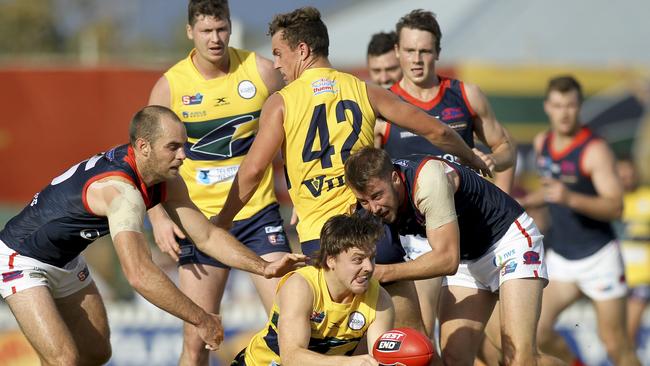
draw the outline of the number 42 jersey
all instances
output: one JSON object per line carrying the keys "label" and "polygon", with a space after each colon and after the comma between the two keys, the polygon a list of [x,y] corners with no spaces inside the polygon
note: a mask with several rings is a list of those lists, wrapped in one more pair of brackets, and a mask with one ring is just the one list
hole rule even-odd
{"label": "number 42 jersey", "polygon": [[350,155],[362,148],[373,144],[373,131],[376,117],[369,100],[365,83],[352,75],[340,72],[330,68],[315,68],[304,71],[300,77],[288,85],[279,92],[284,100],[284,126],[285,138],[284,155],[289,192],[299,219],[297,230],[301,242],[318,239],[323,225],[331,216],[350,212],[357,200],[344,183],[344,163]]}

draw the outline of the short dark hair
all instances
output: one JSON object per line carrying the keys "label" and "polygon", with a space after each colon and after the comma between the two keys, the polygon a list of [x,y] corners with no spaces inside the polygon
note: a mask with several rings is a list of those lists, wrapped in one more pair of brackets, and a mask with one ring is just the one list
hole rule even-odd
{"label": "short dark hair", "polygon": [[131,145],[134,146],[137,139],[142,138],[153,144],[160,137],[162,130],[160,121],[164,115],[180,123],[178,116],[170,109],[166,107],[158,105],[150,105],[152,106],[147,106],[135,113],[130,123],[129,132],[129,140]]}
{"label": "short dark hair", "polygon": [[343,214],[334,216],[327,220],[321,231],[320,249],[312,263],[318,268],[330,269],[327,265],[327,258],[330,256],[336,256],[352,248],[357,248],[368,254],[374,253],[376,249],[376,243],[384,233],[383,226],[379,219],[364,211],[350,214]]}
{"label": "short dark hair", "polygon": [[401,30],[404,28],[415,29],[425,31],[432,33],[435,39],[434,46],[437,54],[439,54],[441,49],[440,45],[442,36],[441,30],[434,13],[420,9],[416,9],[401,18],[396,25],[396,31],[397,39],[396,43],[399,43]]}
{"label": "short dark hair", "polygon": [[329,53],[329,40],[327,27],[322,20],[320,12],[315,7],[301,7],[289,13],[279,14],[275,16],[269,25],[268,35],[272,36],[279,31],[284,31],[283,35],[283,39],[287,41],[289,46],[292,50],[296,48],[299,43],[304,42],[311,50],[315,55],[327,57]]}
{"label": "short dark hair", "polygon": [[367,57],[378,56],[383,55],[394,50],[394,47],[397,42],[397,34],[393,31],[388,33],[382,32],[373,34],[367,48]]}
{"label": "short dark hair", "polygon": [[230,14],[228,0],[189,0],[188,7],[188,24],[193,27],[200,16],[211,16],[223,20],[227,20],[230,24]]}
{"label": "short dark hair", "polygon": [[374,178],[386,179],[390,179],[392,173],[394,169],[389,155],[385,150],[372,147],[365,147],[360,150],[349,157],[345,163],[345,182],[352,188],[361,192],[365,192],[369,181]]}
{"label": "short dark hair", "polygon": [[562,75],[550,79],[547,88],[545,95],[545,99],[547,99],[551,91],[557,91],[563,94],[575,90],[578,94],[579,102],[583,102],[583,95],[582,88],[580,84],[573,76],[569,75]]}

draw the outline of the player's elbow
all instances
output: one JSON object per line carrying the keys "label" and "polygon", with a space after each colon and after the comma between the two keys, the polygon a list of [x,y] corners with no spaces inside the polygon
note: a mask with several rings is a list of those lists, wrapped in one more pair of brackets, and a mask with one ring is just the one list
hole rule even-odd
{"label": "player's elbow", "polygon": [[611,215],[610,220],[618,220],[622,218],[624,206],[622,198],[618,200],[614,201],[612,205],[612,209],[609,211]]}
{"label": "player's elbow", "polygon": [[122,266],[124,274],[129,284],[135,291],[140,292],[145,285],[145,279],[144,270],[143,266],[131,265],[127,264]]}
{"label": "player's elbow", "polygon": [[456,274],[457,271],[460,263],[460,259],[458,253],[452,253],[454,254],[449,253],[448,257],[442,270],[443,271],[442,275],[446,276],[450,276]]}

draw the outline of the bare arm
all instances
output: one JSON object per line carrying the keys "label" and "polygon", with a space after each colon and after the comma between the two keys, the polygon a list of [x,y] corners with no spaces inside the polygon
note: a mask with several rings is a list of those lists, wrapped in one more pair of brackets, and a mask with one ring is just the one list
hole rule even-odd
{"label": "bare arm", "polygon": [[[311,327],[309,321],[313,308],[314,295],[310,286],[300,275],[294,274],[281,287],[277,296],[281,314],[278,325],[278,334],[282,366],[300,366],[304,365],[317,366],[346,365],[378,365],[369,355],[354,356],[350,357],[344,356],[325,355],[308,350],[311,333]],[[296,297],[302,300],[296,302]]]}
{"label": "bare arm", "polygon": [[367,342],[367,349],[372,352],[374,344],[381,335],[394,327],[394,321],[395,313],[393,304],[390,296],[383,287],[379,287],[379,296],[376,308],[376,314],[374,322],[369,327],[366,334]]}
{"label": "bare arm", "polygon": [[264,83],[267,88],[269,95],[271,95],[282,88],[285,84],[280,73],[274,69],[272,61],[265,58],[257,54],[256,53],[256,58],[257,68],[260,75]]}
{"label": "bare arm", "polygon": [[89,207],[98,216],[107,216],[114,246],[124,273],[128,281],[135,290],[153,304],[167,312],[197,327],[202,337],[211,348],[216,348],[223,339],[223,330],[219,319],[216,315],[207,313],[183,294],[153,262],[141,225],[145,212],[145,207],[142,197],[135,187],[121,179],[109,179],[94,183],[89,187],[87,195]]}
{"label": "bare arm", "polygon": [[[148,214],[151,221],[154,234],[155,241],[161,252],[168,254],[173,260],[178,261],[180,252],[180,247],[175,237],[186,238],[180,229],[169,217],[161,205],[157,205],[149,210]],[[171,107],[171,93],[169,83],[165,76],[161,76],[152,89],[150,95],[148,105],[159,105],[167,107]]]}
{"label": "bare arm", "polygon": [[422,255],[413,261],[384,265],[376,265],[375,277],[382,283],[395,281],[424,279],[447,275],[453,275],[457,271],[460,260],[459,242],[460,238],[459,230],[457,221],[453,221],[435,229],[426,229],[427,238],[432,250]]}
{"label": "bare arm", "polygon": [[564,205],[582,214],[601,221],[612,221],[621,217],[623,208],[622,194],[622,188],[615,170],[614,159],[612,152],[604,141],[598,140],[589,144],[584,152],[583,165],[585,172],[590,175],[597,194],[596,196],[582,194],[577,192],[571,191],[560,181],[548,178],[544,178],[544,190],[546,201]]}
{"label": "bare arm", "polygon": [[269,97],[265,103],[260,116],[259,129],[250,149],[241,164],[232,185],[228,196],[223,208],[218,216],[218,225],[222,227],[229,227],[237,214],[249,201],[258,187],[263,177],[265,171],[279,151],[284,140],[283,116],[284,105],[282,97],[276,93]]}
{"label": "bare arm", "polygon": [[168,182],[168,198],[164,205],[171,218],[183,229],[201,251],[229,266],[269,278],[283,275],[294,268],[294,264],[303,260],[304,256],[293,254],[287,254],[275,262],[268,262],[259,257],[255,253],[235,239],[229,232],[210,223],[195,205],[191,201],[188,195],[187,189],[181,177],[177,177]]}
{"label": "bare arm", "polygon": [[152,89],[149,98],[148,105],[159,105],[167,107],[171,107],[171,93],[169,83],[165,77],[166,76],[161,76]]}
{"label": "bare arm", "polygon": [[492,174],[486,165],[469,147],[460,136],[448,126],[437,119],[427,114],[418,108],[402,101],[394,94],[380,87],[368,84],[367,88],[370,101],[377,115],[380,115],[393,123],[407,129],[412,132],[424,137],[430,142],[445,151],[459,157],[463,162],[472,167],[480,170],[483,174],[491,176]]}
{"label": "bare arm", "polygon": [[477,85],[470,84],[464,84],[467,98],[472,108],[476,113],[475,124],[475,136],[491,149],[490,158],[493,160],[495,171],[500,172],[514,166],[516,159],[516,145],[510,135],[498,121],[486,97]]}
{"label": "bare arm", "polygon": [[383,146],[382,142],[383,142],[385,130],[386,128],[387,122],[380,118],[377,118],[375,123],[374,132],[374,147],[377,148],[382,148]]}

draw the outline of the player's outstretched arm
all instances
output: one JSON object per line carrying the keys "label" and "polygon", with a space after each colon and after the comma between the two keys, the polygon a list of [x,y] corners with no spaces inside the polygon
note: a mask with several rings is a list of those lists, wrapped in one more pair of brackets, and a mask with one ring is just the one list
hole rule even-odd
{"label": "player's outstretched arm", "polygon": [[382,286],[379,289],[379,296],[376,308],[376,312],[375,321],[369,326],[366,334],[367,342],[367,348],[370,353],[373,348],[375,341],[383,334],[394,327],[394,323],[395,311],[391,297]]}
{"label": "player's outstretched arm", "polygon": [[347,365],[379,365],[370,355],[352,356],[353,357],[325,355],[310,351],[308,347],[311,334],[310,317],[312,313],[314,297],[313,290],[304,278],[298,274],[294,274],[282,285],[277,296],[281,315],[278,324],[278,333],[281,362],[283,366],[301,366],[305,365],[316,366]]}
{"label": "player's outstretched arm", "polygon": [[229,232],[210,223],[190,199],[186,186],[180,176],[168,181],[167,187],[168,191],[167,199],[164,203],[164,207],[170,216],[186,233],[201,251],[229,266],[269,278],[281,276],[294,269],[298,265],[304,264],[305,256],[296,254],[286,254],[280,259],[274,262],[268,262],[259,257],[255,253],[235,239]]}
{"label": "player's outstretched arm", "polygon": [[131,286],[140,294],[153,304],[173,315],[197,327],[202,338],[211,349],[216,349],[223,339],[223,329],[217,315],[207,313],[183,294],[153,262],[149,248],[143,233],[143,221],[145,213],[145,205],[140,193],[132,184],[120,179],[110,179],[92,183],[87,192],[88,205],[94,214],[108,217],[111,236],[124,273]]}
{"label": "player's outstretched arm", "polygon": [[236,175],[223,208],[216,218],[216,224],[221,227],[229,228],[234,218],[249,201],[257,189],[263,177],[267,167],[271,165],[274,158],[280,149],[284,140],[283,115],[284,104],[281,95],[276,93],[269,97],[263,106],[259,122],[259,129],[250,149],[241,164]]}
{"label": "player's outstretched arm", "polygon": [[479,170],[484,174],[491,176],[492,172],[488,168],[486,164],[474,153],[459,135],[448,126],[436,118],[429,115],[418,108],[402,101],[394,94],[380,87],[368,84],[367,88],[370,101],[377,115],[380,115],[387,120],[422,136],[441,149],[457,156],[465,163],[470,166]]}

